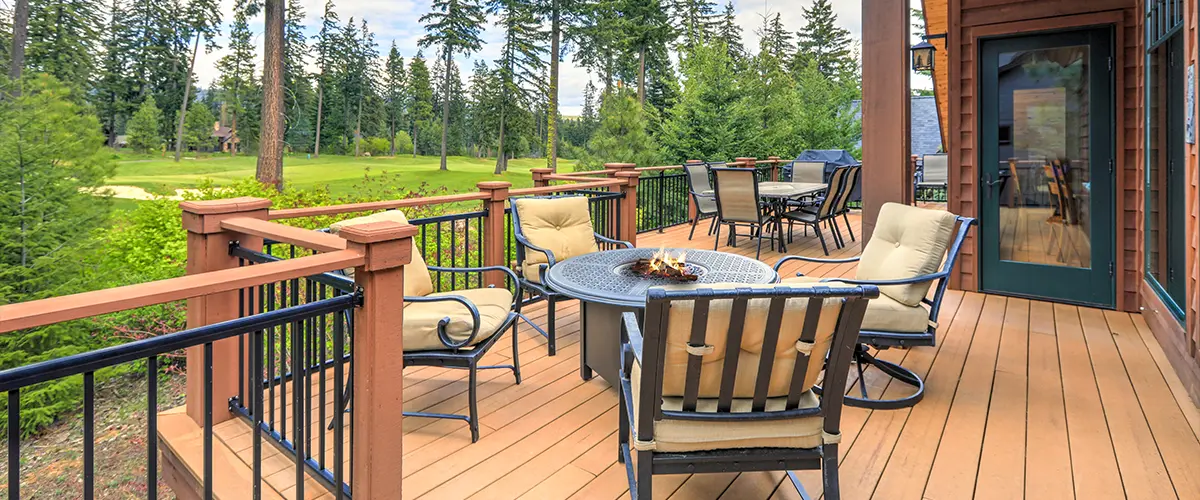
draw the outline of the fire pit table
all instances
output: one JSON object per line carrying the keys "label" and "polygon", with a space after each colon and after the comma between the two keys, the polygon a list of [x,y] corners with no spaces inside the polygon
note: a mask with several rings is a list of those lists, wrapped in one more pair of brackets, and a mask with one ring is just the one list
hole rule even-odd
{"label": "fire pit table", "polygon": [[777,281],[778,275],[769,265],[751,258],[723,252],[689,249],[670,249],[665,251],[668,256],[677,257],[686,252],[686,263],[682,265],[684,271],[695,279],[644,276],[634,270],[638,262],[653,258],[659,251],[652,249],[621,249],[597,252],[568,259],[553,265],[545,275],[545,283],[555,291],[580,301],[581,317],[581,377],[586,380],[590,379],[594,370],[612,385],[618,384],[619,353],[621,342],[621,315],[627,311],[636,311],[640,315],[645,303],[647,290],[654,286],[677,284],[734,283],[757,284],[769,284]]}

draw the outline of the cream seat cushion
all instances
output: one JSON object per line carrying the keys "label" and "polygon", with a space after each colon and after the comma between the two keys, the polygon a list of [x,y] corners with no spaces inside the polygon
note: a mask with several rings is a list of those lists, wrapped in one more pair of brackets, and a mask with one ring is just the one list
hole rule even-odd
{"label": "cream seat cushion", "polygon": [[[434,289],[431,277],[425,261],[416,245],[416,240],[412,239],[412,255],[411,262],[404,266],[404,296],[424,296],[432,293]],[[370,215],[348,219],[330,225],[330,232],[336,234],[345,226],[374,222],[391,221],[407,224],[408,220],[400,210],[390,210]],[[353,270],[349,270],[348,275],[353,276]]]}
{"label": "cream seat cushion", "polygon": [[[514,208],[517,212],[522,233],[531,244],[549,250],[554,254],[557,263],[569,258],[598,251],[587,198],[582,196],[555,198],[527,198],[514,200]],[[548,257],[543,253],[526,249],[522,270],[524,277],[537,283],[540,279],[537,265],[548,263]]]}
{"label": "cream seat cushion", "polygon": [[[686,381],[686,371],[689,355],[686,348],[690,340],[694,301],[672,301],[668,317],[663,390],[664,396],[683,396]],[[796,345],[801,336],[809,298],[790,298],[785,303],[782,324],[774,355],[768,392],[768,397],[786,396],[791,388],[792,375],[798,353]],[[739,357],[734,389],[734,398],[753,397],[771,299],[749,300],[743,328],[741,344],[736,352]],[[704,345],[712,347],[711,352],[702,356],[699,397],[719,397],[722,370],[727,348],[727,337],[733,300],[710,300]],[[816,383],[823,366],[823,361],[833,339],[842,301],[837,299],[823,302],[810,357],[820,361],[808,363],[803,383],[802,390],[808,390]],[[724,289],[740,288],[771,289],[776,285],[752,285],[723,283],[715,284],[664,286],[669,290],[684,290],[701,288]],[[837,289],[837,284],[826,285]]]}
{"label": "cream seat cushion", "polygon": [[[957,216],[949,212],[915,207],[894,203],[887,203],[881,208],[872,237],[864,249],[858,264],[856,278],[862,280],[888,280],[909,278],[937,272],[950,243]],[[880,286],[880,294],[908,306],[919,306],[931,287],[932,281],[917,284]]]}
{"label": "cream seat cushion", "polygon": [[[819,415],[786,419],[733,422],[723,422],[673,419],[665,418],[655,423],[652,450],[660,452],[678,452],[746,448],[814,448],[822,445],[823,418]],[[636,362],[630,375],[633,390],[634,416],[639,405],[640,367]],[[818,397],[810,390],[801,395],[799,408],[817,408],[820,403]],[[697,412],[716,412],[717,398],[702,398],[697,401]],[[738,398],[733,400],[732,412],[749,412],[752,404],[751,398]],[[664,410],[682,410],[683,397],[663,397]],[[768,398],[766,408],[769,412],[785,409],[786,397]],[[643,450],[645,445],[635,442],[636,447]]]}
{"label": "cream seat cushion", "polygon": [[[869,301],[861,329],[867,331],[875,331],[909,333],[925,333],[929,324],[929,311],[924,305],[910,306],[899,302],[886,295],[882,295]],[[809,284],[820,282],[823,278],[807,276],[782,279],[783,284]]]}
{"label": "cream seat cushion", "polygon": [[[437,331],[438,322],[447,317],[451,319],[447,327],[447,334],[458,343],[464,340],[471,334],[473,319],[469,311],[458,301],[438,301],[436,302],[406,302],[403,311],[403,347],[405,352],[447,349],[438,336]],[[480,288],[428,294],[428,297],[460,296],[473,303],[480,313],[480,324],[479,333],[471,345],[480,343],[496,334],[510,311],[514,296],[505,288]]]}

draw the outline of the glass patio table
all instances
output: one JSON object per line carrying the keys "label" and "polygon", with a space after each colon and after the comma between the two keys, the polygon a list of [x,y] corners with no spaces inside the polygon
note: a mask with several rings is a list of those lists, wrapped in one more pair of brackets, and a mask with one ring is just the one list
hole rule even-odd
{"label": "glass patio table", "polygon": [[767,264],[748,257],[716,251],[688,249],[667,249],[668,254],[674,256],[686,251],[687,270],[699,278],[692,283],[665,278],[642,277],[629,268],[640,259],[649,259],[656,253],[656,249],[619,249],[592,253],[571,258],[557,263],[546,272],[545,284],[557,292],[580,301],[581,325],[580,375],[585,381],[592,378],[593,370],[613,386],[618,383],[618,369],[620,365],[620,347],[622,343],[622,313],[632,310],[640,315],[645,305],[647,291],[649,287],[685,283],[711,284],[720,283],[770,284],[778,280],[778,274]]}

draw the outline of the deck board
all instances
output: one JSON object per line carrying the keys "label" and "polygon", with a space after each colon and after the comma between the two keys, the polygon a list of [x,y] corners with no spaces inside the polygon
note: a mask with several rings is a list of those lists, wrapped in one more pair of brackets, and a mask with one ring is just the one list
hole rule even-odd
{"label": "deck board", "polygon": [[[1200,417],[1140,316],[1080,307],[951,290],[942,311],[938,346],[880,353],[925,376],[926,398],[914,408],[894,411],[845,410],[842,421],[841,482],[844,499],[1077,498],[1200,498]],[[518,347],[525,382],[517,386],[508,371],[492,370],[480,373],[481,440],[473,445],[464,422],[410,417],[396,420],[405,427],[402,473],[405,499],[628,499],[624,467],[616,461],[617,393],[598,377],[586,383],[578,377],[579,315],[577,304],[563,303],[558,310],[559,354],[546,356],[546,341],[528,328],[520,328]],[[773,472],[655,477],[655,499],[799,499],[784,473]],[[405,409],[461,413],[467,408],[465,371],[421,366],[405,372]],[[713,238],[700,229],[692,241],[687,240],[687,225],[639,235],[639,247],[712,248]],[[270,446],[264,446],[270,492],[292,499],[294,478],[288,462]],[[249,468],[249,426],[233,420],[216,432],[219,439],[239,456],[238,466]],[[854,264],[828,265],[792,262],[781,271],[785,276],[797,272],[819,276],[852,275]],[[870,391],[899,397],[911,390],[870,368],[864,378]],[[797,230],[789,254],[823,256],[816,238]],[[512,342],[504,337],[484,362],[503,363],[512,357]],[[798,476],[816,499],[823,493],[819,472],[802,471]],[[736,248],[719,249],[753,257],[756,245],[743,239]],[[534,304],[525,313],[542,325],[547,313],[544,304]],[[857,242],[831,252],[831,257],[850,257],[860,250]],[[764,246],[761,260],[773,264],[781,256]],[[305,497],[314,498],[324,493],[310,482]],[[862,233],[857,217],[851,218],[856,237]],[[857,384],[857,373],[847,383]]]}

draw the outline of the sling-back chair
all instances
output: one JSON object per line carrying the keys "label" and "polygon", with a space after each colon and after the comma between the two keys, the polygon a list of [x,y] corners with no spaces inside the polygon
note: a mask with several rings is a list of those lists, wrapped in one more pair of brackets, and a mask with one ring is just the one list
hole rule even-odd
{"label": "sling-back chair", "polygon": [[[626,341],[623,346],[619,390],[619,459],[625,464],[633,500],[651,500],[653,475],[786,470],[795,488],[808,498],[792,469],[821,469],[826,499],[839,499],[838,448],[843,394],[856,337],[869,300],[879,295],[877,287],[831,284],[801,286],[716,284],[712,285],[658,287],[649,289],[643,324],[629,311],[622,317]],[[813,392],[823,367],[825,391],[822,397]]]}

